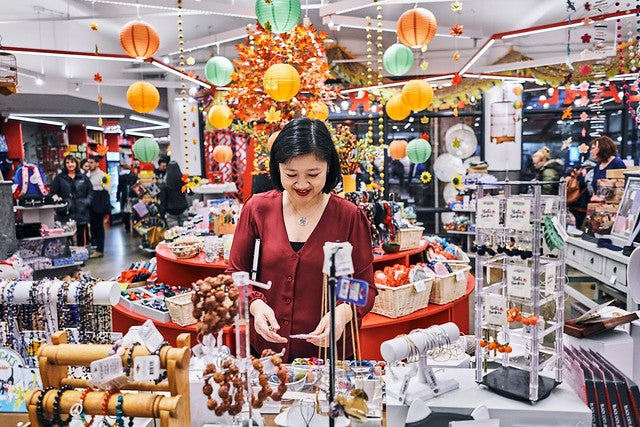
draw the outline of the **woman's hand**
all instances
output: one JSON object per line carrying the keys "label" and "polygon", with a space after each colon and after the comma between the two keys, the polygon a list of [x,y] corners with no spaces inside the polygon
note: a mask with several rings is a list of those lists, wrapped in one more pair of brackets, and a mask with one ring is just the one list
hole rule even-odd
{"label": "woman's hand", "polygon": [[[326,313],[322,318],[314,331],[309,334],[307,341],[319,347],[328,347],[330,342],[330,313]],[[347,304],[341,304],[335,307],[336,312],[335,339],[338,340],[342,335],[346,326],[352,318],[352,312],[351,307]]]}
{"label": "woman's hand", "polygon": [[280,328],[275,316],[273,309],[266,304],[263,300],[257,299],[250,304],[250,312],[254,319],[254,327],[257,333],[263,337],[266,341],[277,343],[286,343],[287,339],[279,335],[277,332]]}

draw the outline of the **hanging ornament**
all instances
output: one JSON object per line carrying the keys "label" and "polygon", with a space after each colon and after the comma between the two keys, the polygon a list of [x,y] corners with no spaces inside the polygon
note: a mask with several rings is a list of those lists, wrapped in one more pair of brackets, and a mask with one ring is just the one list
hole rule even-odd
{"label": "hanging ornament", "polygon": [[298,23],[301,17],[301,5],[299,0],[257,0],[255,4],[255,10],[258,21],[263,28],[276,34],[286,33],[295,27]]}
{"label": "hanging ornament", "polygon": [[569,149],[572,145],[572,137],[569,137],[562,141],[561,151],[563,151]]}
{"label": "hanging ornament", "polygon": [[450,35],[453,37],[458,37],[462,36],[464,28],[464,26],[457,23],[450,27]]}
{"label": "hanging ornament", "polygon": [[516,99],[513,104],[515,109],[518,110],[522,109],[523,105],[523,103],[521,99]]}
{"label": "hanging ornament", "polygon": [[408,143],[406,151],[406,155],[412,163],[418,164],[426,162],[430,158],[432,151],[431,145],[425,140],[421,138],[416,138]]}
{"label": "hanging ornament", "polygon": [[277,110],[273,107],[272,107],[266,112],[265,117],[265,119],[267,123],[275,123],[279,122],[282,118],[282,116],[281,112]]}
{"label": "hanging ornament", "polygon": [[459,174],[455,174],[451,180],[451,184],[456,188],[461,188],[463,185],[463,180],[461,175]]}
{"label": "hanging ornament", "polygon": [[407,157],[407,149],[408,143],[404,140],[393,140],[389,145],[388,151],[392,159],[398,160]]}
{"label": "hanging ornament", "polygon": [[150,83],[142,81],[134,83],[127,89],[126,96],[127,101],[133,110],[139,113],[148,113],[156,109],[160,101],[160,95],[158,89]]}
{"label": "hanging ornament", "polygon": [[296,96],[300,89],[300,75],[294,67],[288,64],[279,63],[269,67],[265,73],[263,79],[263,87],[267,94],[276,101],[288,101],[295,96]]}
{"label": "hanging ornament", "polygon": [[589,65],[585,65],[581,67],[579,71],[582,76],[586,76],[590,75],[593,70],[592,69]]}
{"label": "hanging ornament", "polygon": [[222,56],[215,56],[208,60],[205,66],[204,73],[207,80],[216,86],[225,86],[231,82],[231,76],[234,71],[233,63],[227,58]]}
{"label": "hanging ornament", "polygon": [[144,137],[137,140],[134,144],[132,148],[135,158],[143,162],[152,162],[156,159],[159,154],[160,150],[156,139]]}
{"label": "hanging ornament", "polygon": [[586,2],[585,2],[583,6],[586,12],[587,10],[587,12],[591,11],[591,5],[588,1]]}
{"label": "hanging ornament", "polygon": [[329,111],[328,107],[324,102],[320,101],[316,101],[311,104],[307,113],[307,117],[311,119],[322,120],[326,120],[329,116]]}
{"label": "hanging ornament", "polygon": [[413,111],[421,111],[427,108],[431,103],[433,99],[434,93],[430,84],[423,80],[412,80],[405,84],[401,91],[401,98],[404,104],[405,104]]}
{"label": "hanging ornament", "polygon": [[522,85],[523,84],[515,84],[512,89],[513,94],[517,96],[523,95],[522,94],[524,89]]}
{"label": "hanging ornament", "polygon": [[457,62],[458,60],[459,62],[460,56],[460,55],[458,51],[456,50],[453,55],[453,60]]}
{"label": "hanging ornament", "polygon": [[581,122],[585,122],[587,121],[589,116],[588,115],[586,112],[582,112],[580,115],[580,118]]}
{"label": "hanging ornament", "polygon": [[455,74],[454,76],[453,76],[451,81],[452,85],[459,85],[462,81],[462,77],[460,74],[456,73]]}
{"label": "hanging ornament", "polygon": [[[428,124],[429,122],[429,117],[425,116],[424,116],[420,118],[420,123],[423,124]],[[426,138],[427,140],[429,139],[427,138]]]}
{"label": "hanging ornament", "polygon": [[567,119],[571,119],[572,115],[572,106],[569,106],[564,110],[561,118],[563,120]]}
{"label": "hanging ornament", "polygon": [[191,56],[189,56],[186,60],[187,65],[192,66],[196,63],[195,58]]}
{"label": "hanging ornament", "polygon": [[450,8],[452,12],[460,12],[463,10],[463,6],[461,2],[459,0],[455,0],[452,4],[451,2]]}
{"label": "hanging ornament", "polygon": [[104,80],[103,79],[102,75],[98,72],[94,74],[93,80],[98,83],[100,83]]}
{"label": "hanging ornament", "polygon": [[148,58],[154,55],[157,51],[159,47],[159,37],[157,32],[152,26],[145,22],[141,21],[133,21],[124,25],[120,31],[119,39],[122,48],[128,55],[134,58]]}
{"label": "hanging ornament", "polygon": [[397,22],[397,34],[400,41],[407,46],[413,48],[424,47],[432,40],[435,35],[437,27],[436,19],[432,12],[427,9],[421,8],[414,8],[403,13]]}
{"label": "hanging ornament", "polygon": [[90,27],[92,31],[98,31],[98,24],[94,21],[93,20],[90,24]]}
{"label": "hanging ornament", "polygon": [[230,108],[226,105],[213,105],[208,114],[208,121],[213,127],[217,129],[221,129],[229,127],[233,121],[234,116]]}
{"label": "hanging ornament", "polygon": [[226,163],[232,160],[233,156],[233,152],[230,146],[223,145],[217,145],[213,150],[213,157],[216,162],[221,163]]}
{"label": "hanging ornament", "polygon": [[423,184],[427,184],[431,182],[432,177],[431,173],[427,171],[423,171],[420,176],[420,180]]}
{"label": "hanging ornament", "polygon": [[399,76],[406,74],[410,70],[413,65],[414,59],[414,55],[410,48],[400,43],[395,43],[387,48],[383,56],[383,61],[384,69],[392,75]]}
{"label": "hanging ornament", "polygon": [[581,38],[582,43],[589,44],[591,40],[591,35],[587,33],[586,33],[582,35]]}
{"label": "hanging ornament", "polygon": [[453,115],[454,117],[458,117],[459,114],[458,109],[459,108],[455,107],[453,109]]}
{"label": "hanging ornament", "polygon": [[385,109],[390,119],[397,121],[401,121],[405,119],[409,116],[411,112],[411,108],[402,100],[401,94],[395,94],[388,100],[385,106]]}

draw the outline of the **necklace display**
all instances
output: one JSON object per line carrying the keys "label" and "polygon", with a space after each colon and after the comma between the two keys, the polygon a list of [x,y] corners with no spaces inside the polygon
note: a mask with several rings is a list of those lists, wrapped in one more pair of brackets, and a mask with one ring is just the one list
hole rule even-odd
{"label": "necklace display", "polygon": [[[288,203],[289,205],[297,216],[299,216],[298,221],[297,221],[299,225],[304,227],[305,226],[309,223],[309,221],[305,215],[301,214],[295,206],[290,197],[287,194]],[[321,205],[323,200],[324,200],[323,195],[323,193],[320,193],[320,197],[321,201],[320,203],[316,205],[312,212],[315,214],[317,212],[317,208]]]}

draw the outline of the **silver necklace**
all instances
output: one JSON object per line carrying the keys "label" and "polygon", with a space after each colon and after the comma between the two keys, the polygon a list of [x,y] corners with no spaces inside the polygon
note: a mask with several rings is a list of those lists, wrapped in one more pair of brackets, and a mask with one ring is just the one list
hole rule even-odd
{"label": "silver necklace", "polygon": [[289,199],[289,203],[290,205],[293,209],[296,214],[299,215],[298,224],[303,227],[307,225],[308,223],[307,217],[303,215],[298,211],[293,203],[292,203],[290,197]]}

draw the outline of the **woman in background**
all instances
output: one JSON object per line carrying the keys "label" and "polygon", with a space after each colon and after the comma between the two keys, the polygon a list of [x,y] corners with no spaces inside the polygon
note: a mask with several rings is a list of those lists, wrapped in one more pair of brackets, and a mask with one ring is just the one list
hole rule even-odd
{"label": "woman in background", "polygon": [[[551,159],[551,153],[548,147],[545,146],[532,155],[532,160],[536,175],[536,180],[544,182],[554,182],[559,181],[563,171],[564,165],[562,161],[558,159]],[[558,184],[544,184],[542,187],[542,194],[547,195],[557,195],[559,188]]]}
{"label": "woman in background", "polygon": [[164,179],[165,182],[159,195],[161,211],[165,214],[167,229],[177,226],[181,226],[187,219],[187,215],[188,203],[185,195],[182,191],[183,184],[182,177],[182,173],[177,162],[172,161],[167,164],[166,173]]}
{"label": "woman in background", "polygon": [[593,170],[592,188],[594,196],[591,199],[592,202],[605,202],[602,198],[597,195],[597,184],[600,179],[606,179],[607,170],[626,169],[626,165],[617,155],[617,147],[614,141],[610,138],[606,136],[602,136],[593,140],[590,145],[591,147],[591,156],[597,163]]}

